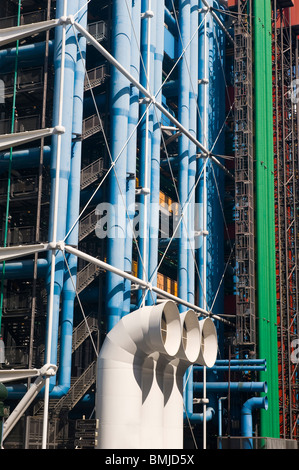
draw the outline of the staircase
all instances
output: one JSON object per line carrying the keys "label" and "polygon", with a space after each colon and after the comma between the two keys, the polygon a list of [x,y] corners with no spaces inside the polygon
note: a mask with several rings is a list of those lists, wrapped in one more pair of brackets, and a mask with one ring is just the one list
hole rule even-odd
{"label": "staircase", "polygon": [[91,184],[96,181],[102,176],[104,172],[103,165],[103,160],[104,159],[100,158],[99,159],[93,162],[81,170],[80,189],[82,190],[84,189]]}
{"label": "staircase", "polygon": [[77,293],[80,294],[100,273],[102,269],[98,266],[93,263],[88,263],[83,269],[78,272],[77,277]]}
{"label": "staircase", "polygon": [[[96,318],[92,317],[87,317],[85,322],[84,319],[78,326],[73,329],[72,346],[72,353],[79,348],[80,345],[88,338],[91,333],[98,331],[98,323]],[[34,407],[33,414],[34,416],[38,415],[40,416],[43,409],[43,401],[39,401]],[[49,405],[50,410],[57,409],[57,404],[59,400],[51,399]],[[76,378],[71,380],[73,384],[80,379]],[[57,357],[59,360],[59,345],[58,350]],[[81,397],[79,399],[84,395],[85,391],[82,391]],[[80,376],[83,377],[85,373]]]}
{"label": "staircase", "polygon": [[95,230],[97,223],[99,219],[97,215],[95,210],[91,212],[85,217],[80,221],[79,230],[79,242],[81,241],[87,236]]}
{"label": "staircase", "polygon": [[87,91],[96,87],[99,86],[104,83],[107,77],[109,77],[108,70],[108,64],[104,64],[100,66],[90,70],[87,73],[87,77],[85,78],[84,87],[84,91]]}
{"label": "staircase", "polygon": [[82,140],[84,140],[88,138],[97,133],[102,131],[102,124],[97,114],[95,114],[83,120],[82,129]]}
{"label": "staircase", "polygon": [[70,411],[80,400],[88,391],[95,382],[96,378],[96,361],[93,361],[85,370],[81,376],[74,380],[73,378],[72,381],[71,386],[67,394],[58,400],[53,402],[51,407],[51,411],[53,416],[58,416],[62,410],[65,411]]}

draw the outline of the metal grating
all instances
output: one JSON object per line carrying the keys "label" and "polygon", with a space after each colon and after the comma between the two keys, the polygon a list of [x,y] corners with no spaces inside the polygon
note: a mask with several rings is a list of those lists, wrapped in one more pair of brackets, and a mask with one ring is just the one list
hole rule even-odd
{"label": "metal grating", "polygon": [[255,262],[254,239],[254,181],[253,172],[254,166],[253,143],[253,117],[252,40],[252,5],[251,0],[238,0],[238,18],[235,25],[235,58],[234,62],[235,72],[235,208],[236,254],[237,277],[236,324],[237,329],[236,342],[241,352],[249,349],[255,353],[256,346],[255,309]]}

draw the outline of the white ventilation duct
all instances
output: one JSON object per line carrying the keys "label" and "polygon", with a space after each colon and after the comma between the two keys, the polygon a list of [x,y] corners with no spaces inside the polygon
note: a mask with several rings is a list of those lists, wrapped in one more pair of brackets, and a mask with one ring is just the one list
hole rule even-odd
{"label": "white ventilation duct", "polygon": [[183,447],[183,377],[187,368],[195,362],[210,367],[217,353],[217,339],[215,326],[210,318],[199,322],[196,314],[191,310],[180,315],[174,302],[168,301],[156,306],[144,307],[122,318],[106,337],[98,359],[96,405],[96,416],[99,421],[99,435],[97,447],[101,449],[119,449],[174,448],[178,449]]}

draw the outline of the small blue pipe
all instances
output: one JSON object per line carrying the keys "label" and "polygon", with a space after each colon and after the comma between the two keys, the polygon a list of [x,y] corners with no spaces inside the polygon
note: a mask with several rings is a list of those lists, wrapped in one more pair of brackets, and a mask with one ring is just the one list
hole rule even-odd
{"label": "small blue pipe", "polygon": [[235,365],[266,365],[266,360],[264,359],[236,359],[226,360],[218,359],[217,361],[216,359],[215,365],[230,365],[228,364]]}
{"label": "small blue pipe", "polygon": [[165,23],[167,26],[169,31],[176,37],[178,36],[178,28],[177,23],[175,18],[171,13],[167,7],[165,7],[164,11],[165,19]]}
{"label": "small blue pipe", "polygon": [[[187,300],[191,303],[195,303],[195,243],[194,237],[195,223],[195,192],[196,172],[197,162],[196,158],[197,154],[197,150],[196,145],[189,141],[189,157],[188,180],[188,196],[189,200],[188,211],[188,234],[190,241],[190,245],[188,242],[188,263]],[[191,25],[190,30],[190,37],[193,38],[190,47],[191,60],[190,61],[190,71],[191,79],[189,97],[189,130],[190,134],[197,138],[197,111],[198,89],[198,34],[195,34],[198,27],[198,0],[191,0],[190,7],[190,21]]]}
{"label": "small blue pipe", "polygon": [[[179,237],[178,266],[178,296],[187,301],[188,283],[188,250],[189,246],[188,241],[188,213],[187,209],[188,189],[189,153],[189,140],[184,134],[179,137],[178,149],[179,171],[179,177],[178,188],[179,200],[181,207],[181,211],[184,210],[184,221],[180,222]],[[185,47],[185,52],[179,63],[179,82],[180,92],[178,98],[178,121],[187,129],[189,129],[189,115],[190,105],[189,101],[190,85],[190,49],[188,46],[190,39],[190,0],[179,0],[179,22],[181,35],[179,42],[179,57]],[[185,307],[180,306],[178,310],[184,311]]]}
{"label": "small blue pipe", "polygon": [[[109,185],[109,203],[113,205],[115,212],[110,221],[111,233],[107,240],[107,262],[124,271],[126,227],[126,213],[125,206],[126,202],[127,150],[126,144],[128,133],[128,123],[130,99],[130,83],[114,66],[111,71],[111,143],[110,148],[113,162],[118,158],[113,170],[110,174]],[[113,4],[112,21],[112,54],[126,69],[130,71],[131,29],[131,23],[130,16],[132,12],[132,6],[128,7],[123,0],[115,0]],[[106,276],[107,284],[107,326],[108,332],[112,329],[122,316],[124,285],[124,279],[108,271]]]}
{"label": "small blue pipe", "polygon": [[[18,62],[24,67],[35,67],[39,65],[44,65],[44,60],[45,54],[46,42],[35,43],[28,45],[20,46],[18,50]],[[0,69],[9,72],[13,69],[15,61],[16,51],[16,47],[10,48],[0,51]],[[49,57],[52,58],[54,51],[54,41],[49,41]]]}
{"label": "small blue pipe", "polygon": [[[254,393],[267,393],[268,386],[266,382],[229,382],[231,383],[225,382],[206,382],[206,390],[209,392],[213,392],[222,393],[226,392],[230,389],[231,392]],[[201,392],[203,389],[203,383],[195,382],[193,385],[194,392]]]}
{"label": "small blue pipe", "polygon": [[[16,170],[28,168],[34,168],[39,165],[41,148],[32,148],[30,149],[26,149],[12,152],[12,169]],[[10,157],[10,152],[0,154],[0,173],[7,171],[9,163]],[[43,150],[43,162],[46,167],[50,163],[51,147],[49,146],[45,146]]]}
{"label": "small blue pipe", "polygon": [[[34,260],[23,260],[19,261],[15,260],[16,261],[6,262],[5,267],[5,280],[22,279],[32,279],[34,272]],[[37,262],[37,274],[38,278],[42,278],[46,276],[48,269],[48,259],[39,258]],[[2,270],[3,265],[0,262],[0,269]]]}
{"label": "small blue pipe", "polygon": [[[68,195],[68,187],[71,164],[72,126],[75,66],[77,58],[77,45],[71,24],[66,27],[66,45],[63,100],[63,110],[62,123],[65,129],[65,133],[61,136],[61,154],[59,178],[60,177],[58,209],[59,219],[57,227],[57,240],[63,240],[66,234]],[[55,281],[53,305],[53,324],[52,331],[48,331],[47,325],[47,334],[52,334],[51,363],[57,364],[57,350],[59,321],[60,299],[63,286],[64,270],[64,260],[62,252],[58,251],[56,255],[55,268]],[[55,56],[54,61],[55,73],[53,107],[53,126],[57,125],[59,112],[60,94],[61,54],[62,27],[57,27],[55,31]],[[49,241],[53,239],[54,204],[56,175],[57,136],[53,136],[52,141],[52,155],[50,171],[51,175],[51,193],[49,223]],[[56,4],[56,18],[63,16],[64,4],[64,0],[59,0]],[[67,14],[74,15],[78,10],[78,0],[74,0],[71,5],[69,3]],[[51,265],[49,257],[49,271],[47,279],[47,285],[48,293],[50,287]],[[51,387],[55,385],[56,380],[55,377],[51,380]]]}
{"label": "small blue pipe", "polygon": [[252,438],[253,434],[253,419],[252,414],[253,410],[262,409],[268,410],[268,402],[267,397],[252,397],[244,403],[241,412],[241,437],[248,437],[248,439],[242,441],[243,445],[243,449],[253,449],[253,442]]}

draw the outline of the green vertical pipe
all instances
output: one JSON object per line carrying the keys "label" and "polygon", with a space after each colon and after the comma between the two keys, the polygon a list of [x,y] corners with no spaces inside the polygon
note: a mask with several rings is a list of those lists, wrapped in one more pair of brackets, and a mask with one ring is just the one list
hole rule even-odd
{"label": "green vertical pipe", "polygon": [[[5,226],[4,241],[3,246],[6,247],[7,245],[8,224],[9,216],[10,190],[11,186],[12,155],[13,149],[10,147],[10,153],[8,174],[7,195],[6,211],[5,220]],[[17,77],[18,61],[19,41],[17,41],[16,46],[16,56],[15,61],[14,80],[13,100],[12,109],[11,133],[14,133],[14,125],[16,105],[16,97]],[[3,262],[1,283],[0,302],[0,335],[1,337],[2,317],[3,308],[4,292],[4,288],[5,266],[5,259]],[[17,26],[20,26],[21,12],[21,4],[22,0],[19,0],[18,5],[18,13]]]}
{"label": "green vertical pipe", "polygon": [[267,81],[271,87],[267,97],[268,120],[269,130],[268,136],[269,142],[269,146],[267,167],[268,171],[269,197],[269,248],[270,258],[269,287],[271,306],[270,313],[271,317],[270,319],[271,341],[272,365],[272,380],[277,386],[272,389],[273,396],[272,401],[272,407],[273,429],[278,431],[274,437],[279,437],[279,396],[278,373],[278,355],[277,332],[276,272],[275,220],[275,204],[274,175],[274,155],[273,132],[273,83],[272,60],[272,25],[271,18],[272,10],[270,0],[265,2],[265,19],[266,17],[265,31],[267,47],[266,51],[267,55]]}
{"label": "green vertical pipe", "polygon": [[274,168],[272,90],[272,45],[271,22],[271,0],[254,0],[254,43],[255,65],[255,115],[256,175],[256,232],[257,254],[257,303],[259,356],[267,359],[267,372],[261,372],[260,379],[268,382],[269,387],[268,396],[269,406],[268,411],[261,410],[261,435],[267,437],[279,437],[279,412],[278,403],[279,399],[278,374],[278,356],[276,322],[276,276],[275,253],[274,180],[273,172]]}

